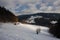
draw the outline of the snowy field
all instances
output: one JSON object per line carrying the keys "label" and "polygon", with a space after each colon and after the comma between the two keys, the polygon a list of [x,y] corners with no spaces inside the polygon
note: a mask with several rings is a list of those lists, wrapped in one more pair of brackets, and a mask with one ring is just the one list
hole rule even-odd
{"label": "snowy field", "polygon": [[[54,37],[50,34],[48,32],[48,28],[41,26],[31,25],[27,24],[23,24],[21,23],[17,25],[14,25],[10,23],[2,23],[4,24],[0,25],[0,40],[60,40],[60,39]],[[40,28],[41,30],[41,31],[37,36],[36,31],[37,28]]]}

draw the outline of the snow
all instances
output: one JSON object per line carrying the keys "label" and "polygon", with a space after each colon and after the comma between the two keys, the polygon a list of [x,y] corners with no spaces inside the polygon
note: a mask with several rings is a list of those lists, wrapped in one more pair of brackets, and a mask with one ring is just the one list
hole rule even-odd
{"label": "snow", "polygon": [[[11,23],[3,23],[0,27],[0,40],[60,40],[60,39],[53,37],[50,33],[49,35],[48,30],[50,28],[48,28],[41,26],[31,25],[27,24],[23,24],[21,23],[17,25],[15,25]],[[41,30],[41,31],[37,36],[36,31],[37,28],[40,28]]]}
{"label": "snow", "polygon": [[56,24],[58,22],[56,21],[51,21],[51,24]]}
{"label": "snow", "polygon": [[28,23],[35,23],[34,19],[37,18],[44,18],[41,16],[32,16],[27,20],[25,21]]}

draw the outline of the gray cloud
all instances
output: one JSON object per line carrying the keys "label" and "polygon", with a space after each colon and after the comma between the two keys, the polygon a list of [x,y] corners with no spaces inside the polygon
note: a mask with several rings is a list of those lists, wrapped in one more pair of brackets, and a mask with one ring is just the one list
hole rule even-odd
{"label": "gray cloud", "polygon": [[[54,11],[59,12],[60,10],[60,0],[0,0],[0,6],[4,6],[5,7],[13,12],[15,12],[15,8],[16,9],[25,4],[29,6],[30,8],[25,10],[25,9],[21,12],[25,13],[23,12],[28,13],[32,13],[41,11],[45,12],[49,12],[53,11],[56,12]],[[40,6],[39,10],[35,7],[37,6],[35,5],[40,4]],[[16,5],[19,4],[19,6]]]}

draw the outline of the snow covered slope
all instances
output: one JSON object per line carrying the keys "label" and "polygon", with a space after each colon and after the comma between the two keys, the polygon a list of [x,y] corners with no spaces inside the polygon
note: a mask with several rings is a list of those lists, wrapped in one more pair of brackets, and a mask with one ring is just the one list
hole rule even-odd
{"label": "snow covered slope", "polygon": [[[54,37],[47,32],[48,28],[42,27],[43,26],[38,26],[26,24],[21,24],[21,23],[17,25],[14,25],[10,23],[5,23],[1,25],[0,26],[0,40],[60,40],[60,39]],[[41,31],[37,36],[36,31],[37,28],[41,28]]]}

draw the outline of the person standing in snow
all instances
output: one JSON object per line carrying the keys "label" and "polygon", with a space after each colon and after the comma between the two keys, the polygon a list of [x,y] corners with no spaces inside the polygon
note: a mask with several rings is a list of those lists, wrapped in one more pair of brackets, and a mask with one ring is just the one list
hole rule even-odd
{"label": "person standing in snow", "polygon": [[39,34],[40,32],[40,28],[37,28],[36,30],[36,34]]}

